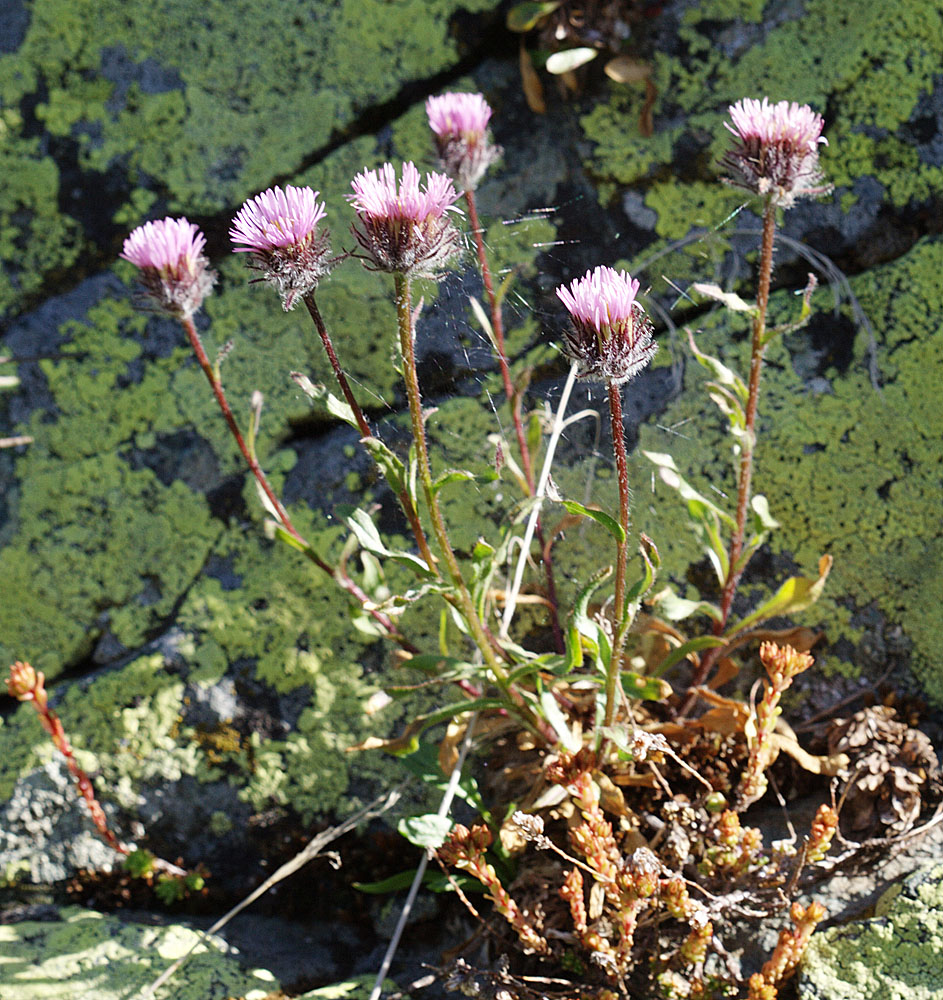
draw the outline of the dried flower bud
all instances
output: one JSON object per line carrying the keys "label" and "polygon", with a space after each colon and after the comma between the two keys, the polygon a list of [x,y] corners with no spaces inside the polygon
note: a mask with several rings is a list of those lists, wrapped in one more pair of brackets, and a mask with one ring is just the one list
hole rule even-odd
{"label": "dried flower bud", "polygon": [[379,170],[366,170],[357,175],[352,183],[354,194],[348,196],[357,214],[358,224],[351,228],[366,255],[364,263],[370,269],[431,278],[460,252],[460,236],[447,213],[460,211],[453,205],[458,196],[449,178],[439,173],[427,174],[424,187],[420,188],[420,175],[412,161],[403,164],[401,182],[397,185],[394,167],[388,163]]}
{"label": "dried flower bud", "polygon": [[121,257],[141,269],[142,305],[178,318],[190,318],[200,307],[205,297],[210,293],[216,277],[203,253],[205,238],[196,225],[183,218],[178,219],[166,218],[162,220],[148,222],[132,231],[124,242]]}
{"label": "dried flower bud", "polygon": [[828,193],[832,188],[826,184],[818,163],[818,145],[828,143],[821,135],[824,122],[810,107],[783,101],[772,106],[765,96],[762,101],[751,99],[741,100],[729,108],[732,124],[724,123],[739,142],[722,157],[722,164],[729,172],[726,182],[771,199],[774,204],[787,210],[799,197],[812,197]]}
{"label": "dried flower bud", "polygon": [[286,185],[284,191],[279,187],[268,189],[244,204],[233,220],[229,233],[236,253],[245,252],[250,253],[249,266],[261,272],[262,279],[274,287],[281,297],[285,311],[291,310],[299,298],[313,291],[331,269],[329,234],[317,228],[326,213],[324,205],[318,199],[320,194],[309,188]]}
{"label": "dried flower bud", "polygon": [[427,99],[426,109],[443,170],[464,191],[474,190],[487,170],[501,155],[501,148],[494,145],[488,133],[488,124],[493,112],[481,94],[459,93],[448,93]]}
{"label": "dried flower bud", "polygon": [[564,352],[578,365],[578,376],[599,379],[618,384],[625,383],[650,363],[658,347],[653,342],[653,328],[642,307],[635,299],[640,284],[626,273],[607,267],[598,267],[566,286],[557,287],[556,293],[569,311],[574,326],[565,335]]}

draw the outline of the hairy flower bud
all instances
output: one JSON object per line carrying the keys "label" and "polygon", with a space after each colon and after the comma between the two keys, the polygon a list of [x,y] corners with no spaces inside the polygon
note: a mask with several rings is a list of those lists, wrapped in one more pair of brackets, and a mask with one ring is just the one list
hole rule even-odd
{"label": "hairy flower bud", "polygon": [[124,242],[121,257],[139,268],[142,291],[141,302],[143,306],[180,318],[190,318],[200,307],[205,297],[209,294],[216,279],[203,252],[206,240],[196,225],[183,218],[178,219],[166,218],[162,220],[148,222],[133,230]]}
{"label": "hairy flower bud", "polygon": [[318,229],[318,224],[326,215],[324,204],[318,200],[319,194],[310,188],[287,185],[283,191],[280,187],[269,189],[245,203],[233,220],[230,235],[236,253],[245,252],[250,253],[249,266],[261,272],[262,279],[274,287],[281,297],[285,311],[291,310],[299,298],[313,291],[331,269],[329,234]]}
{"label": "hairy flower bud", "polygon": [[395,169],[388,162],[379,170],[366,170],[356,176],[352,184],[354,194],[348,196],[359,218],[352,231],[366,254],[364,262],[369,269],[433,278],[459,252],[460,237],[447,212],[459,212],[454,203],[458,196],[451,181],[444,174],[430,173],[421,188],[419,171],[411,161],[403,164],[401,180],[397,186]]}
{"label": "hairy flower bud", "polygon": [[557,287],[556,293],[569,312],[574,326],[565,335],[564,351],[578,365],[578,376],[605,380],[617,384],[627,382],[650,363],[658,347],[653,342],[653,326],[636,298],[639,282],[626,273],[607,267],[598,267],[566,286]]}
{"label": "hairy flower bud", "polygon": [[824,120],[808,106],[783,101],[773,105],[764,97],[762,101],[751,99],[741,100],[729,108],[732,124],[725,123],[728,130],[736,137],[737,143],[722,158],[722,164],[729,172],[726,182],[771,199],[773,203],[785,209],[791,207],[798,198],[822,195],[830,191],[818,164],[818,146],[828,141],[821,136]]}
{"label": "hairy flower bud", "polygon": [[430,126],[433,132],[442,168],[464,191],[474,190],[490,165],[501,156],[501,148],[494,145],[488,133],[488,123],[493,112],[481,94],[459,93],[448,93],[427,99],[426,108]]}

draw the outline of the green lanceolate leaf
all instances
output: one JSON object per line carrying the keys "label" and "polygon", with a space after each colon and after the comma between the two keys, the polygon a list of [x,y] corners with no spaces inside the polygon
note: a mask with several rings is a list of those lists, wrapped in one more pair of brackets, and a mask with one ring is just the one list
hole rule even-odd
{"label": "green lanceolate leaf", "polygon": [[720,609],[710,602],[685,599],[681,597],[669,586],[660,591],[651,601],[653,607],[659,615],[671,621],[679,621],[697,613],[705,614],[719,622],[722,617]]}
{"label": "green lanceolate leaf", "polygon": [[718,517],[732,528],[736,525],[733,517],[694,489],[681,476],[672,457],[669,454],[643,451],[643,455],[656,465],[659,475],[663,482],[671,488],[676,490],[684,501],[693,500],[715,513]]}
{"label": "green lanceolate leaf", "polygon": [[442,488],[451,483],[460,482],[475,481],[478,477],[473,473],[467,470],[455,469],[451,469],[441,474],[433,483],[433,493],[437,495]]}
{"label": "green lanceolate leaf", "polygon": [[723,291],[718,285],[706,283],[692,283],[690,289],[701,295],[719,302],[732,311],[755,314],[757,310],[756,305],[745,301],[737,294]]}
{"label": "green lanceolate leaf", "polygon": [[431,571],[422,558],[407,552],[390,550],[382,540],[375,525],[367,512],[357,508],[352,514],[345,518],[346,523],[364,549],[375,554],[409,566],[425,575],[432,575]]}
{"label": "green lanceolate leaf", "polygon": [[697,347],[692,332],[688,329],[689,344],[693,353],[700,364],[708,370],[719,385],[733,392],[742,404],[746,403],[749,395],[747,386],[742,379],[731,369],[716,358],[700,351]]}
{"label": "green lanceolate leaf", "polygon": [[775,616],[791,614],[804,610],[816,601],[821,594],[832,565],[832,557],[824,554],[819,561],[819,576],[813,579],[802,577],[793,577],[786,580],[772,597],[744,619],[728,630],[726,635],[728,639],[737,634]]}
{"label": "green lanceolate leaf", "polygon": [[669,683],[655,676],[643,675],[633,671],[624,671],[619,674],[622,687],[627,696],[634,699],[661,702],[671,696],[673,689]]}
{"label": "green lanceolate leaf", "polygon": [[608,514],[600,510],[587,507],[577,502],[569,500],[561,500],[562,504],[567,511],[572,514],[589,518],[600,524],[621,544],[625,541],[625,533],[620,523]]}
{"label": "green lanceolate leaf", "polygon": [[[399,494],[405,490],[407,483],[406,468],[404,464],[382,441],[374,437],[369,437],[362,440],[364,446],[394,491]],[[415,502],[414,494],[410,495]]]}
{"label": "green lanceolate leaf", "polygon": [[727,640],[719,636],[705,635],[689,640],[671,651],[652,673],[655,677],[659,677],[690,654],[710,648],[718,648],[726,645]]}

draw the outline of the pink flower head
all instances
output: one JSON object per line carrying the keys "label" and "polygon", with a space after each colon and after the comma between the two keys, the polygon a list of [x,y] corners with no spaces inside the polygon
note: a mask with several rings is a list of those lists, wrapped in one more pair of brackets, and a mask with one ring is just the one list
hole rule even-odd
{"label": "pink flower head", "polygon": [[828,142],[821,134],[824,120],[808,106],[784,101],[771,105],[766,97],[761,100],[744,99],[729,107],[731,123],[724,124],[739,142],[725,154],[721,162],[731,172],[727,182],[769,198],[778,206],[789,209],[799,197],[812,197],[827,193],[831,188],[823,183],[824,177],[818,165],[818,146]]}
{"label": "pink flower head", "polygon": [[559,286],[555,292],[569,312],[574,326],[565,336],[565,352],[578,364],[578,377],[592,377],[620,384],[628,381],[650,362],[658,347],[652,340],[653,326],[636,298],[640,283],[625,272],[602,266],[587,272],[584,277],[573,280],[569,286]]}
{"label": "pink flower head", "polygon": [[209,269],[208,261],[202,252],[206,241],[198,227],[185,218],[177,219],[166,218],[162,220],[148,222],[133,230],[124,242],[121,257],[141,269],[142,300],[149,307],[177,317],[188,318],[199,308],[215,281],[217,275]]}
{"label": "pink flower head", "polygon": [[378,170],[366,170],[356,176],[352,183],[354,194],[348,196],[357,214],[359,225],[353,226],[353,232],[366,254],[366,265],[372,269],[413,275],[434,276],[436,271],[458,253],[459,234],[446,212],[459,210],[453,205],[458,196],[451,181],[443,174],[429,173],[422,188],[419,173],[412,161],[403,164],[401,182],[397,185],[394,167],[388,163]]}
{"label": "pink flower head", "polygon": [[320,194],[309,188],[286,185],[284,191],[279,187],[268,189],[244,204],[233,220],[229,233],[236,253],[250,252],[249,266],[261,272],[262,278],[278,291],[286,311],[291,310],[299,298],[311,293],[331,268],[329,234],[318,230],[318,224],[326,214],[324,204],[318,200]]}
{"label": "pink flower head", "polygon": [[494,145],[486,131],[493,112],[481,94],[459,93],[447,93],[427,99],[426,110],[443,169],[465,191],[474,190],[488,168],[501,154],[500,148]]}

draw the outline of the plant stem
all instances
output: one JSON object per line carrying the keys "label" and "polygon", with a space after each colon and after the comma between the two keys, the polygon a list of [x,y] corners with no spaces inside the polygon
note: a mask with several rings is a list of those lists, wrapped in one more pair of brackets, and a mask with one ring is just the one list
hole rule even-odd
{"label": "plant stem", "polygon": [[392,639],[409,651],[416,652],[416,648],[404,638],[388,615],[372,607],[367,594],[347,574],[333,568],[319,556],[311,545],[295,528],[287,512],[275,494],[254,454],[247,444],[236,422],[221,382],[208,358],[191,317],[187,316],[181,320],[192,348],[199,364],[207,378],[226,422],[241,452],[258,484],[272,505],[283,528],[301,549],[305,556],[355,598],[384,629]]}
{"label": "plant stem", "polygon": [[[727,624],[738,585],[747,563],[740,564],[750,503],[756,441],[756,421],[761,375],[765,350],[766,322],[770,290],[776,222],[775,207],[768,198],[764,209],[761,250],[759,266],[756,307],[752,328],[751,354],[744,433],[742,437],[735,526],[730,545],[728,570],[720,604],[721,618],[713,624],[714,635],[722,635]],[[707,650],[692,678],[692,687],[702,684],[721,651],[722,647]]]}
{"label": "plant stem", "polygon": [[416,446],[419,474],[434,536],[442,553],[447,571],[455,588],[458,607],[466,621],[469,630],[500,690],[511,701],[517,701],[512,694],[507,672],[499,661],[462,576],[458,562],[450,543],[434,486],[429,459],[422,408],[422,402],[416,367],[410,280],[406,275],[396,272],[394,276],[400,346],[403,363],[403,374],[409,406],[413,438]]}
{"label": "plant stem", "polygon": [[[339,364],[333,344],[316,303],[314,293],[310,292],[303,297],[306,306],[319,334],[339,386],[353,414],[363,438],[373,437],[373,434],[362,410],[352,392],[345,374]],[[423,559],[431,571],[438,576],[438,568],[432,554],[413,501],[405,489],[396,490],[398,499],[412,531]]]}
{"label": "plant stem", "polygon": [[613,622],[613,639],[611,656],[607,674],[604,725],[611,726],[614,720],[617,701],[617,688],[626,631],[625,612],[625,582],[627,563],[629,520],[629,489],[627,455],[625,447],[621,393],[621,387],[612,381],[607,382],[609,398],[612,433],[618,480],[620,525],[623,533],[622,541],[618,542],[615,587],[615,600]]}
{"label": "plant stem", "polygon": [[[529,495],[535,497],[535,483],[532,459],[526,438],[521,413],[522,395],[512,381],[506,350],[501,305],[494,290],[492,277],[483,239],[483,232],[478,217],[475,196],[473,190],[465,190],[464,195],[469,213],[469,219],[485,291],[489,302],[495,353],[499,363],[505,394],[510,407],[521,459],[521,465]],[[558,653],[564,651],[563,635],[559,620],[557,595],[550,547],[546,545],[539,518],[535,532],[539,548],[542,554],[553,633]]]}

